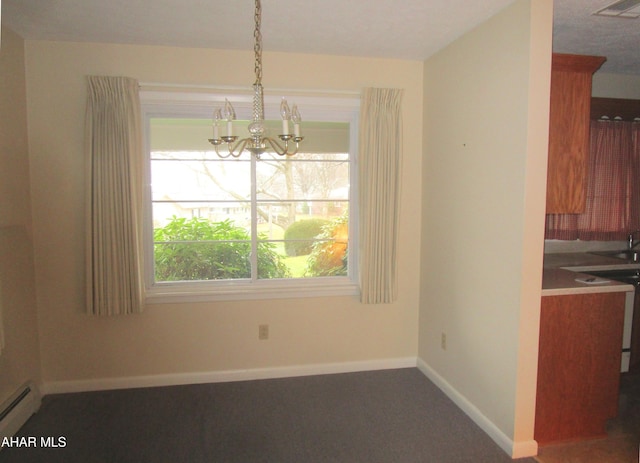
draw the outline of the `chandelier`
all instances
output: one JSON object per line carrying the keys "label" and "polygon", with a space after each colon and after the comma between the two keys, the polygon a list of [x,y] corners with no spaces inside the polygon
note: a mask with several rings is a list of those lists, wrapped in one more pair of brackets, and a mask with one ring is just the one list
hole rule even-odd
{"label": "chandelier", "polygon": [[[253,121],[248,125],[249,137],[238,140],[238,136],[233,135],[233,122],[235,118],[235,111],[231,103],[225,98],[224,113],[224,120],[222,108],[216,109],[213,114],[213,138],[208,140],[214,147],[217,155],[222,158],[232,157],[237,158],[246,150],[250,152],[258,158],[267,150],[268,144],[275,153],[281,156],[292,156],[298,152],[299,144],[304,137],[300,136],[300,128],[301,116],[295,103],[290,109],[287,102],[283,97],[280,107],[280,113],[282,117],[282,134],[278,135],[282,144],[275,139],[265,135],[266,131],[264,120],[264,103],[262,82],[262,38],[260,29],[261,23],[261,5],[260,0],[255,0],[255,26],[254,35],[255,75],[256,79],[253,85]],[[221,126],[226,119],[226,135],[220,136]],[[290,132],[290,121],[293,122],[293,133]],[[221,152],[219,148],[223,143],[227,145]]]}

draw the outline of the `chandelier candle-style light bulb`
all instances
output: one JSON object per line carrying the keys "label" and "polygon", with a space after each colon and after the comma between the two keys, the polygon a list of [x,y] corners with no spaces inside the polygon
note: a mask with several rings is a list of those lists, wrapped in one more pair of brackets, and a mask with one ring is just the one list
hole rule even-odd
{"label": "chandelier candle-style light bulb", "polygon": [[280,107],[280,112],[282,119],[282,135],[289,135],[289,121],[291,118],[291,112],[287,102],[283,96]]}
{"label": "chandelier candle-style light bulb", "polygon": [[[255,0],[255,15],[254,45],[255,63],[254,68],[256,79],[253,85],[253,118],[247,128],[250,133],[249,137],[238,140],[238,137],[233,135],[233,122],[236,118],[235,110],[229,101],[225,98],[224,115],[227,122],[227,136],[219,136],[219,125],[224,117],[220,108],[213,112],[213,138],[208,140],[214,147],[216,154],[221,158],[240,157],[246,149],[258,159],[262,153],[267,151],[268,145],[278,156],[292,156],[298,152],[299,144],[304,138],[300,134],[300,125],[301,117],[296,105],[293,105],[293,114],[287,103],[286,99],[282,99],[280,110],[282,118],[282,134],[278,135],[279,141],[266,135],[264,119],[262,76],[262,38],[260,30],[261,22],[261,0]],[[290,134],[289,123],[292,119],[294,123],[294,135]],[[220,148],[224,143],[225,147]]]}
{"label": "chandelier candle-style light bulb", "polygon": [[221,109],[219,107],[214,113],[213,120],[214,118],[213,125],[213,139],[219,140],[219,126],[220,122],[222,119]]}
{"label": "chandelier candle-style light bulb", "polygon": [[235,111],[228,99],[225,99],[225,114],[227,122],[227,136],[229,137],[233,136],[233,120],[235,120]]}
{"label": "chandelier candle-style light bulb", "polygon": [[297,138],[301,137],[300,136],[300,123],[302,119],[297,106],[295,103],[292,107],[292,111],[291,118],[294,124],[294,136]]}

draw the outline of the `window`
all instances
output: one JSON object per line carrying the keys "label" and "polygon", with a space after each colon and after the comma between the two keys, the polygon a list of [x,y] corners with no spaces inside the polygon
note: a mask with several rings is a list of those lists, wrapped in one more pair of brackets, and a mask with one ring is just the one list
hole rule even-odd
{"label": "window", "polygon": [[637,141],[640,127],[637,123],[625,121],[592,120],[590,128],[590,148],[585,212],[580,214],[553,214],[547,215],[545,234],[546,239],[601,241],[625,240],[629,232],[638,228],[640,224],[640,192],[636,180],[640,174],[640,146]]}
{"label": "window", "polygon": [[[151,302],[179,300],[196,300],[356,294],[356,252],[355,239],[357,227],[355,148],[357,129],[358,101],[354,97],[335,105],[321,99],[307,98],[298,103],[305,113],[300,151],[295,156],[283,157],[266,152],[258,159],[246,152],[239,158],[219,158],[208,140],[211,136],[211,113],[216,101],[206,105],[185,101],[147,96],[142,92],[142,98],[146,129],[149,185],[146,201],[146,275],[147,299]],[[237,98],[226,96],[234,101],[239,118],[249,119],[250,106],[236,103]],[[248,120],[234,122],[234,132],[244,138]],[[277,134],[281,123],[275,119],[268,122],[270,134]],[[277,108],[278,102],[265,101],[265,106]],[[214,96],[218,102],[225,97]]]}

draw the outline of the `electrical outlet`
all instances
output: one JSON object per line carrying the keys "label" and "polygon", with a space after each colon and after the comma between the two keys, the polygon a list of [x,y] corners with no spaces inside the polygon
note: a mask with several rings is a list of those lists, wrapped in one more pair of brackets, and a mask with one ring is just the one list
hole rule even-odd
{"label": "electrical outlet", "polygon": [[260,324],[258,328],[258,339],[261,340],[268,340],[269,338],[269,325],[267,324]]}
{"label": "electrical outlet", "polygon": [[447,342],[446,335],[443,331],[443,333],[441,333],[441,346],[442,350],[446,350],[447,346]]}

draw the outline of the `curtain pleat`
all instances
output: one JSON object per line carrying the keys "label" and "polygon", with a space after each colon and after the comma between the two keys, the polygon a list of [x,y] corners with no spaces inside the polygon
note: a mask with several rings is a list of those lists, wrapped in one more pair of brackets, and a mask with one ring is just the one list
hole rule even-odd
{"label": "curtain pleat", "polygon": [[138,80],[122,77],[89,76],[88,81],[88,94],[85,131],[87,164],[87,312],[96,315],[117,315],[135,313],[142,311],[142,247],[141,243],[142,185],[142,137]]}
{"label": "curtain pleat", "polygon": [[637,136],[639,124],[619,121],[592,121],[590,129],[590,148],[585,212],[581,214],[555,214],[547,216],[545,239],[550,239],[598,241],[624,240],[629,232],[640,227],[640,190],[637,179],[640,175],[640,153],[637,142],[634,147],[634,132]]}
{"label": "curtain pleat", "polygon": [[368,304],[391,303],[397,298],[397,271],[396,267],[399,214],[401,161],[402,145],[402,130],[401,107],[403,91],[399,89],[388,89],[368,88],[363,90],[361,107],[358,162],[359,170],[359,225],[360,263],[359,267],[361,296],[361,302]]}

